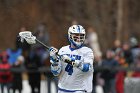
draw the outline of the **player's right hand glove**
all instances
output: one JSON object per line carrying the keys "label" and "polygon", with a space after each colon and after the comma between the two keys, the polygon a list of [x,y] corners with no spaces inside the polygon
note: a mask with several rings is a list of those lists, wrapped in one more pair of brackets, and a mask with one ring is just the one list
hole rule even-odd
{"label": "player's right hand glove", "polygon": [[52,47],[49,49],[50,53],[50,59],[54,62],[58,62],[59,58],[57,54],[58,53],[58,49],[57,49],[53,47]]}

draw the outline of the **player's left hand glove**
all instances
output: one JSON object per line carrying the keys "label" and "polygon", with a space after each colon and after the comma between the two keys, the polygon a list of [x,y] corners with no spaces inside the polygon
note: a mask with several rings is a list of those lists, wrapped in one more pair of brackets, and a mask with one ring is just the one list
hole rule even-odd
{"label": "player's left hand glove", "polygon": [[78,68],[84,72],[86,72],[90,70],[92,66],[91,67],[90,63],[83,63],[83,61],[81,60],[76,60],[66,55],[63,55],[61,58],[62,61],[68,63],[68,64],[65,69],[65,71],[67,71],[69,75],[72,75],[73,71],[73,67],[77,67]]}
{"label": "player's left hand glove", "polygon": [[78,65],[79,67],[80,62],[76,60],[75,59],[70,57],[66,55],[62,55],[61,58],[62,61],[72,65],[73,66],[77,67]]}

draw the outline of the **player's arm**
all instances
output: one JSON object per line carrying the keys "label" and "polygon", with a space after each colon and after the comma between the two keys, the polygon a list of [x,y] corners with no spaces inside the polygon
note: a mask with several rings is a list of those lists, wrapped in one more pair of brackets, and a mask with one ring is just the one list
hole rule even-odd
{"label": "player's arm", "polygon": [[71,61],[72,64],[70,65],[74,65],[73,66],[78,68],[82,71],[84,72],[93,71],[93,59],[94,61],[93,51],[91,51],[93,50],[89,51],[85,53],[87,55],[83,56],[85,57],[81,59],[83,60],[75,60],[72,58],[66,55],[63,55],[63,60],[62,61],[68,60]]}
{"label": "player's arm", "polygon": [[81,62],[77,62],[77,65],[76,66],[84,72],[93,71],[93,62],[94,58],[93,51],[91,50],[89,51],[88,51]]}
{"label": "player's arm", "polygon": [[50,56],[51,68],[51,72],[52,72],[54,76],[59,76],[59,75],[61,72],[61,62],[59,62],[59,58],[56,53],[58,53],[58,50],[56,48],[52,47],[50,49]]}

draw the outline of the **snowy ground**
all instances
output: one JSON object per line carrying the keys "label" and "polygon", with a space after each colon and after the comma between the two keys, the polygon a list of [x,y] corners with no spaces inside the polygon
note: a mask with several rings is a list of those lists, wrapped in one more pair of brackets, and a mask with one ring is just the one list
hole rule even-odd
{"label": "snowy ground", "polygon": [[[31,90],[27,80],[24,80],[23,83],[23,88],[22,93],[31,93]],[[43,80],[41,82],[41,93],[47,93],[47,81]],[[52,93],[57,93],[55,92],[56,90],[54,83],[52,81],[51,87],[52,85],[51,91],[52,89]],[[6,91],[3,93],[8,93]],[[18,93],[17,91],[16,93]],[[1,93],[1,90],[0,92]]]}

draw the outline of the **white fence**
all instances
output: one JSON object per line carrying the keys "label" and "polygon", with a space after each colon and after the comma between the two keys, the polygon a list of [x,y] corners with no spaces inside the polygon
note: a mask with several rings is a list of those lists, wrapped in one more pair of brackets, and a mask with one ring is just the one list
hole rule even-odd
{"label": "white fence", "polygon": [[125,77],[124,84],[124,93],[140,93],[140,78],[131,78],[127,77],[126,79]]}
{"label": "white fence", "polygon": [[[23,88],[22,93],[31,93],[31,89],[28,83],[28,80],[23,80]],[[42,80],[41,83],[41,93],[47,93],[47,81],[46,80]],[[56,93],[56,88],[54,84],[54,82],[52,82],[51,85],[51,90],[52,92],[50,93]],[[5,87],[4,93],[8,93],[6,91],[6,89]],[[18,93],[17,90],[16,93]],[[1,90],[0,92],[1,93]]]}

